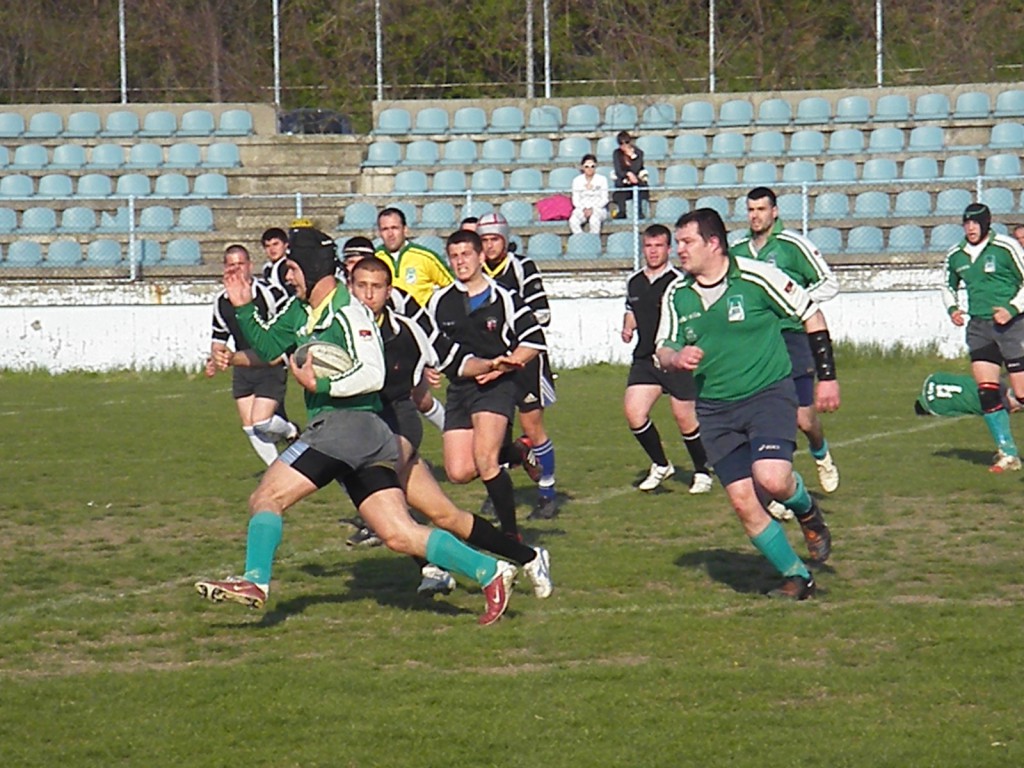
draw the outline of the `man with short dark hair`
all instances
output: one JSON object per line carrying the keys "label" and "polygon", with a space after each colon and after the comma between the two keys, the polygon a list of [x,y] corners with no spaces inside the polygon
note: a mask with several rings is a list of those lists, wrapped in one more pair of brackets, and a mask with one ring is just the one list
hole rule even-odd
{"label": "man with short dark hair", "polygon": [[450,285],[454,279],[451,271],[438,254],[423,246],[409,240],[407,222],[404,212],[398,208],[390,207],[382,210],[377,216],[378,232],[382,242],[375,255],[391,265],[395,285],[408,293],[421,305],[425,306],[435,290]]}
{"label": "man with short dark hair", "polygon": [[268,260],[262,268],[262,276],[264,280],[291,296],[292,289],[285,280],[285,257],[287,249],[288,235],[283,229],[276,227],[265,229],[260,241]]}

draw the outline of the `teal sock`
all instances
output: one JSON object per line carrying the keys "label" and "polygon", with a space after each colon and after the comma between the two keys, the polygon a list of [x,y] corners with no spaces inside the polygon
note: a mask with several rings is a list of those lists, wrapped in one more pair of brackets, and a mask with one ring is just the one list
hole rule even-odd
{"label": "teal sock", "polygon": [[426,550],[426,557],[432,563],[448,571],[461,575],[482,585],[488,584],[494,577],[497,570],[497,563],[495,559],[471,548],[448,532],[435,529],[429,534]]}
{"label": "teal sock", "polygon": [[801,475],[794,470],[793,474],[796,481],[796,490],[792,497],[785,500],[780,500],[782,504],[792,511],[798,516],[804,516],[811,509],[812,501],[806,490],[806,487]]}
{"label": "teal sock", "polygon": [[773,519],[765,530],[751,538],[751,542],[784,577],[799,576],[809,579],[810,575],[807,568],[790,544],[781,525]]}
{"label": "teal sock", "polygon": [[996,444],[997,448],[1005,454],[1012,456],[1018,456],[1018,451],[1011,433],[1009,415],[1005,409],[1001,408],[995,412],[984,413],[984,420]]}
{"label": "teal sock", "polygon": [[813,458],[817,460],[823,460],[828,453],[829,449],[827,439],[823,439],[822,445],[819,449],[815,449],[809,446],[809,450]]}
{"label": "teal sock", "polygon": [[276,549],[282,538],[283,521],[282,516],[271,512],[264,511],[257,513],[251,517],[248,528],[245,572],[243,577],[259,585],[270,585],[272,564]]}

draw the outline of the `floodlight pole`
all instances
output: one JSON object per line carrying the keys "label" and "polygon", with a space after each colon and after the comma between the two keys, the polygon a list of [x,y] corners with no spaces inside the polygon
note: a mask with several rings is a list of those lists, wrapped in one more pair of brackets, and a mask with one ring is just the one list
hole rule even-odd
{"label": "floodlight pole", "polygon": [[876,83],[877,87],[882,87],[883,83],[883,11],[882,0],[876,0]]}
{"label": "floodlight pole", "polygon": [[125,4],[125,0],[119,0],[118,17],[119,15],[119,58],[121,104],[128,104],[127,81],[126,56],[126,25]]}
{"label": "floodlight pole", "polygon": [[526,0],[526,74],[527,78],[526,87],[526,98],[533,99],[535,95],[534,70],[533,60],[534,56],[533,31],[533,0]]}
{"label": "floodlight pole", "polygon": [[383,50],[382,19],[381,4],[380,0],[375,0],[374,6],[375,10],[375,46],[376,68],[376,100],[383,101]]}
{"label": "floodlight pole", "polygon": [[550,0],[543,0],[543,7],[544,52],[545,66],[545,99],[551,99],[551,83],[552,79],[551,66],[550,25]]}
{"label": "floodlight pole", "polygon": [[708,31],[709,47],[709,92],[714,93],[716,88],[715,65],[715,46],[716,42],[715,35],[715,19],[716,15],[715,6],[715,0],[709,0],[709,27]]}
{"label": "floodlight pole", "polygon": [[280,111],[281,103],[281,82],[280,35],[280,11],[279,0],[273,0],[272,26],[273,30],[273,55],[274,77],[274,102],[276,110]]}

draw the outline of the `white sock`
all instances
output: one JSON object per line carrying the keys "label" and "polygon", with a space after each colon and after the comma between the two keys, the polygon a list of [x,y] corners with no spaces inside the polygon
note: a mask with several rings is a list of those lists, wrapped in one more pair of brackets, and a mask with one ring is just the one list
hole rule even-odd
{"label": "white sock", "polygon": [[434,399],[431,407],[428,411],[420,413],[423,417],[440,431],[444,431],[444,407],[439,400]]}
{"label": "white sock", "polygon": [[276,447],[273,443],[265,441],[261,436],[256,433],[254,427],[243,426],[243,430],[248,438],[253,449],[264,462],[268,466],[274,462],[278,455]]}
{"label": "white sock", "polygon": [[256,434],[269,442],[276,442],[279,440],[291,439],[297,431],[297,426],[275,414],[268,419],[254,424],[253,428]]}

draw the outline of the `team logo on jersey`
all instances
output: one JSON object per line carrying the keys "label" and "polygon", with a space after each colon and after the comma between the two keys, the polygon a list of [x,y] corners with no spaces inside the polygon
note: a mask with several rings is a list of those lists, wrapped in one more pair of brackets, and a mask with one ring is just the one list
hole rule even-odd
{"label": "team logo on jersey", "polygon": [[696,343],[697,339],[697,334],[693,328],[688,326],[684,331],[684,336],[687,344],[692,344]]}
{"label": "team logo on jersey", "polygon": [[360,329],[359,334],[360,338],[366,339],[371,338],[373,334],[370,330],[366,329]]}
{"label": "team logo on jersey", "polygon": [[728,322],[741,322],[745,320],[745,312],[743,298],[742,296],[732,296],[728,298],[728,305],[727,316]]}
{"label": "team logo on jersey", "polygon": [[791,280],[789,280],[784,288],[784,292],[788,294],[793,293],[796,287],[794,282]]}
{"label": "team logo on jersey", "polygon": [[415,284],[417,275],[415,267],[409,267],[405,269],[403,278],[405,283],[411,285]]}
{"label": "team logo on jersey", "polygon": [[498,322],[497,318],[493,317],[488,317],[485,321],[485,327],[488,333],[492,333],[496,331],[498,327]]}

